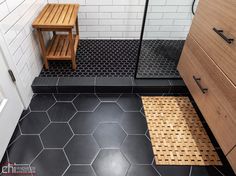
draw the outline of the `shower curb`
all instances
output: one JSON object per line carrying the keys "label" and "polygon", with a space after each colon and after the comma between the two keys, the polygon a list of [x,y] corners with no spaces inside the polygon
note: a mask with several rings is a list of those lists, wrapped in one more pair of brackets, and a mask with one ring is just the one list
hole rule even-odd
{"label": "shower curb", "polygon": [[140,93],[147,94],[151,93],[164,94],[189,94],[188,90],[182,79],[136,79],[129,77],[57,77],[36,77],[32,84],[32,89],[34,93]]}

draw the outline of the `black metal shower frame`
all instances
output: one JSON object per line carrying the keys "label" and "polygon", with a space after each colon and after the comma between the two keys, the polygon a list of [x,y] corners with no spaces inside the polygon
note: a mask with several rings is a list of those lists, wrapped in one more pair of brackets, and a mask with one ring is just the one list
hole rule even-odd
{"label": "black metal shower frame", "polygon": [[137,79],[156,79],[154,78],[137,78],[138,68],[140,56],[142,47],[143,38],[145,27],[147,14],[149,2],[149,0],[146,0],[144,12],[142,25],[140,38],[139,43],[138,53],[136,61],[135,72],[134,78]]}

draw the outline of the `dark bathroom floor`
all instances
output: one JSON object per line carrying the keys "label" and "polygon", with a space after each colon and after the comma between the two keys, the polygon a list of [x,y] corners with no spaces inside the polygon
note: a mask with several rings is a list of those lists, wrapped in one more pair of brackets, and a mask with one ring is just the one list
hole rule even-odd
{"label": "dark bathroom floor", "polygon": [[[49,65],[51,69],[47,70],[43,69],[42,70],[39,77],[134,77],[137,58],[139,45],[139,40],[81,40],[79,46],[77,54],[77,67],[76,71],[71,71],[71,63],[67,61],[51,61]],[[179,59],[179,53],[181,53],[184,41],[172,40],[144,40],[142,46],[138,72],[137,76],[141,78],[179,78],[179,74],[176,68],[177,63]]]}
{"label": "dark bathroom floor", "polygon": [[[141,102],[140,95],[136,94],[36,94],[33,98],[28,110],[24,112],[17,127],[10,143],[3,161],[29,165],[36,168],[36,175],[41,176],[58,176],[62,175],[67,176],[147,176],[214,176],[231,175],[232,173],[227,164],[223,166],[210,166],[206,167],[190,166],[161,166],[155,164],[151,144],[148,133],[146,121]],[[216,147],[218,150],[217,144],[213,143]]]}

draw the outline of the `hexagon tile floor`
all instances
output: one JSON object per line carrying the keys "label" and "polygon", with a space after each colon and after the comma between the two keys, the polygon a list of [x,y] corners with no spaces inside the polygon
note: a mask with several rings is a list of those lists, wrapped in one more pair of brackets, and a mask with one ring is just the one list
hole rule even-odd
{"label": "hexagon tile floor", "polygon": [[135,94],[36,94],[33,98],[28,110],[24,111],[17,126],[2,162],[10,162],[29,165],[36,168],[36,175],[39,176],[136,176],[214,176],[231,175],[231,171],[227,165],[221,166],[200,167],[192,166],[161,166],[154,163],[154,157],[153,153],[141,100],[139,95]]}
{"label": "hexagon tile floor", "polygon": [[[50,69],[48,70],[42,69],[39,77],[134,77],[137,57],[139,45],[139,40],[81,40],[77,54],[77,67],[76,71],[71,71],[71,63],[67,61],[52,61],[49,63]],[[178,78],[180,77],[176,67],[181,52],[183,47],[184,41],[172,40],[146,40],[148,41],[143,41],[138,72],[137,76],[147,78]]]}

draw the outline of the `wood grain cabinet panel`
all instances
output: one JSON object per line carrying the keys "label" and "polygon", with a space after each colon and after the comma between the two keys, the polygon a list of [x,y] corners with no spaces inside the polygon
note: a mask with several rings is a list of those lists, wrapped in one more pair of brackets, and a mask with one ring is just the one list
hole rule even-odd
{"label": "wood grain cabinet panel", "polygon": [[236,146],[227,156],[227,158],[230,162],[235,172],[236,170]]}
{"label": "wood grain cabinet panel", "polygon": [[[200,0],[199,5],[191,27],[190,33],[194,38],[214,61],[222,70],[232,82],[236,85],[236,25],[236,0]],[[214,28],[218,30],[224,30],[217,33],[212,29]],[[229,39],[227,43],[226,39],[226,38],[235,40],[230,43]],[[225,39],[223,39],[225,35]]]}
{"label": "wood grain cabinet panel", "polygon": [[[214,62],[205,52],[193,38],[189,35],[184,47],[180,61],[178,67],[180,73],[206,120],[208,124],[220,145],[225,154],[226,154],[233,148],[236,143],[236,87],[232,83]],[[205,91],[200,89],[207,89]]]}

